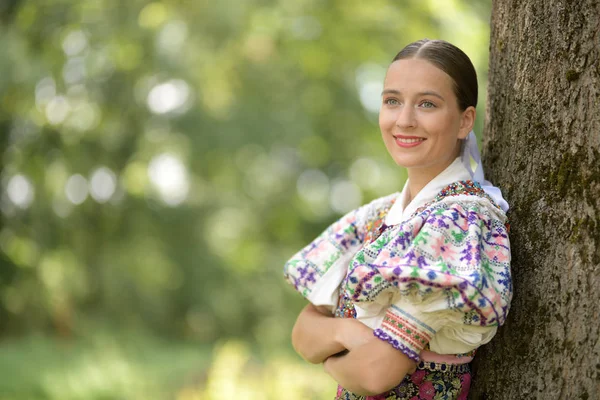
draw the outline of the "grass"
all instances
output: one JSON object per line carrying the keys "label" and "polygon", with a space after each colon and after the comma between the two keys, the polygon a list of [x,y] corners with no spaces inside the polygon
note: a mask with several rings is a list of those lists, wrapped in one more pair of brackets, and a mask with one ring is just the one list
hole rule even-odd
{"label": "grass", "polygon": [[58,341],[44,336],[34,335],[22,339],[7,341],[0,345],[0,400],[17,399],[87,399],[166,399],[196,373],[208,368],[210,363],[210,348],[186,343],[175,343],[140,334],[116,337],[104,332],[73,341]]}
{"label": "grass", "polygon": [[160,400],[166,399],[185,400],[241,399],[245,400],[298,399],[331,400],[334,396],[335,382],[325,374],[320,366],[309,365],[285,350],[271,349],[267,352],[262,352],[241,341],[224,341],[215,345],[201,345],[197,343],[168,341],[145,333],[114,334],[109,331],[100,331],[80,339],[65,341],[37,335],[0,342],[0,400]]}

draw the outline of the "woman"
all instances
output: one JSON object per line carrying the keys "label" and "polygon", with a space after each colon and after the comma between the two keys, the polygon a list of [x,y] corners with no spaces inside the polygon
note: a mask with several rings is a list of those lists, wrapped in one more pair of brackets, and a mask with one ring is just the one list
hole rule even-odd
{"label": "woman", "polygon": [[[323,363],[326,371],[339,383],[337,399],[434,399],[466,399],[471,381],[469,365],[477,348],[489,341],[506,318],[512,294],[509,245],[506,212],[508,207],[499,190],[484,179],[473,129],[477,99],[477,82],[475,70],[468,57],[457,47],[440,40],[422,40],[408,45],[395,57],[386,73],[379,122],[385,146],[396,163],[407,169],[408,179],[401,193],[378,199],[344,216],[288,262],[284,270],[286,279],[311,302],[300,313],[292,333],[292,342],[297,352],[310,362]],[[479,165],[474,173],[471,169],[471,155]]]}

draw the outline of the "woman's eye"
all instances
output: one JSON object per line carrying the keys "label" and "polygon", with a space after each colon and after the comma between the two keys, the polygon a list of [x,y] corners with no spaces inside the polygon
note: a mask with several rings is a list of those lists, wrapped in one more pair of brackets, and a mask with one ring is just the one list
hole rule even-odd
{"label": "woman's eye", "polygon": [[389,98],[384,100],[384,103],[388,105],[398,105],[399,103],[400,102],[396,99],[392,98]]}
{"label": "woman's eye", "polygon": [[421,103],[421,107],[424,108],[435,108],[435,104],[429,101],[425,101]]}

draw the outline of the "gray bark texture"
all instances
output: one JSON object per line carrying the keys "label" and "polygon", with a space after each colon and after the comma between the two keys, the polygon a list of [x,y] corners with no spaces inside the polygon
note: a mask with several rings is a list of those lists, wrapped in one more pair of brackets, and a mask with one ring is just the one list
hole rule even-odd
{"label": "gray bark texture", "polygon": [[596,0],[499,0],[493,2],[491,26],[489,86],[483,151],[484,164],[488,178],[502,189],[512,208],[509,213],[514,295],[508,320],[491,342],[480,350],[473,364],[474,378],[470,399],[600,399],[600,26],[600,2]]}

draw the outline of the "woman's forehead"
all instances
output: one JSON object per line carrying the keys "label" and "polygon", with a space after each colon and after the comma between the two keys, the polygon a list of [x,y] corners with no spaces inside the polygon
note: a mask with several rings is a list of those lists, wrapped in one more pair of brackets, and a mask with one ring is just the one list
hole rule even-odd
{"label": "woman's forehead", "polygon": [[444,91],[453,91],[453,82],[451,77],[439,68],[427,60],[411,58],[413,59],[404,59],[393,62],[388,69],[384,83],[385,88],[400,90],[412,90],[425,91],[429,90]]}

